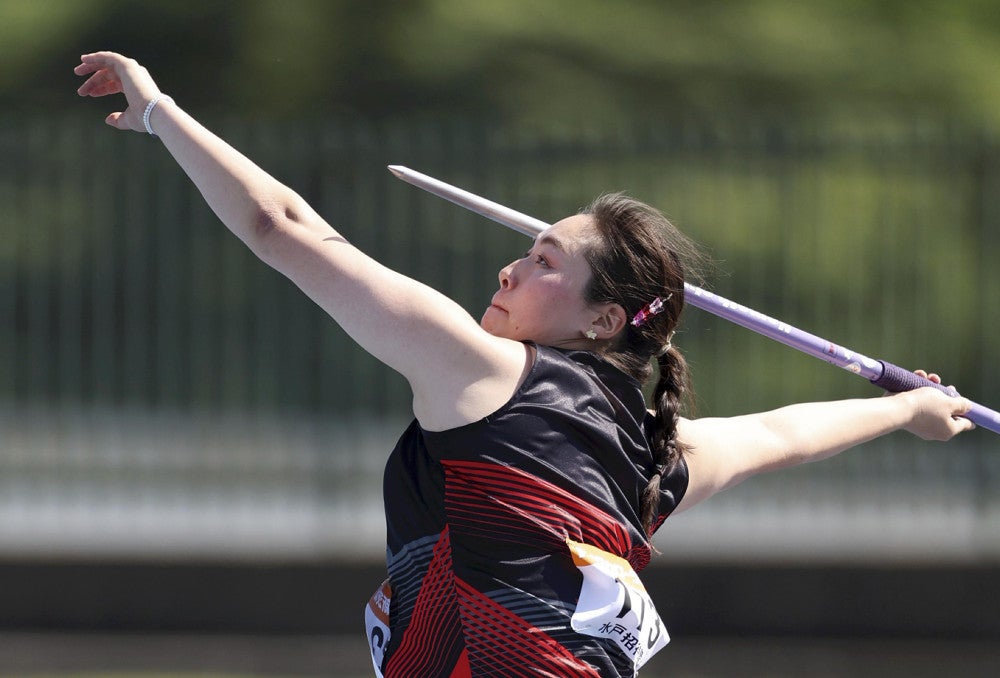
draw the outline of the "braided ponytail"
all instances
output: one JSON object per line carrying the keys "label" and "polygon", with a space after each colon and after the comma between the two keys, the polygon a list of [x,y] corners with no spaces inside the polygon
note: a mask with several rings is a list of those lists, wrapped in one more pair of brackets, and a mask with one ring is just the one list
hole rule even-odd
{"label": "braided ponytail", "polygon": [[641,521],[646,535],[651,535],[659,515],[660,487],[663,478],[678,462],[683,453],[683,447],[677,439],[677,423],[679,419],[682,401],[688,390],[688,372],[686,362],[678,350],[672,347],[658,357],[659,378],[653,392],[654,428],[651,443],[654,465],[653,473],[641,497]]}

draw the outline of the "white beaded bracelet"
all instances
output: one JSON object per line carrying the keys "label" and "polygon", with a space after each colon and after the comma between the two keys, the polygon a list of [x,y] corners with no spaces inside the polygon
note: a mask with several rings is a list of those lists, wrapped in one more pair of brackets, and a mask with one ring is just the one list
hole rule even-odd
{"label": "white beaded bracelet", "polygon": [[162,94],[157,94],[147,105],[143,114],[143,123],[148,134],[156,136],[150,124],[150,117],[153,110],[158,103],[162,100],[170,101],[172,103],[175,101],[170,96]]}

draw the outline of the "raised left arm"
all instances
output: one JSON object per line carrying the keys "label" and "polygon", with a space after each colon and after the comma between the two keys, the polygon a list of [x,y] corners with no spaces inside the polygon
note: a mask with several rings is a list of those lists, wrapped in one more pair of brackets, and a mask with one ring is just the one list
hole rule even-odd
{"label": "raised left arm", "polygon": [[966,398],[952,397],[931,388],[922,388],[886,397],[796,404],[766,412],[727,418],[682,419],[678,427],[678,438],[690,448],[685,457],[689,471],[689,486],[677,510],[683,511],[719,492],[729,488],[756,474],[829,458],[847,449],[902,428],[928,440],[947,440],[961,432],[975,427],[970,420],[961,417],[972,405]]}

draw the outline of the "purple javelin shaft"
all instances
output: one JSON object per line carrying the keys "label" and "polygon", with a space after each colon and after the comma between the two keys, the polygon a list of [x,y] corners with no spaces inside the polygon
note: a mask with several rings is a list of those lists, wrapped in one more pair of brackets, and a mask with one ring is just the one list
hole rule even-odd
{"label": "purple javelin shaft", "polygon": [[[685,282],[685,299],[687,303],[824,361],[864,377],[877,386],[893,392],[912,390],[924,386],[930,386],[953,396],[959,395],[955,390],[933,382],[886,361],[873,359],[833,343],[693,285]],[[535,237],[547,228],[549,224],[421,173],[399,165],[390,165],[389,170],[400,179],[524,234]],[[1000,433],[1000,413],[973,402],[973,407],[966,416],[976,424],[996,433]]]}

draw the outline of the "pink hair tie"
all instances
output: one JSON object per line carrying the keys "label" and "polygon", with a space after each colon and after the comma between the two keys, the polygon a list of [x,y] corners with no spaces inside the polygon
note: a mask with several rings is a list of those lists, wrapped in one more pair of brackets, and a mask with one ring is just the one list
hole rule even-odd
{"label": "pink hair tie", "polygon": [[661,312],[664,308],[665,302],[669,300],[673,295],[671,292],[665,299],[658,296],[652,301],[639,310],[631,320],[631,324],[635,327],[640,327],[651,317]]}

